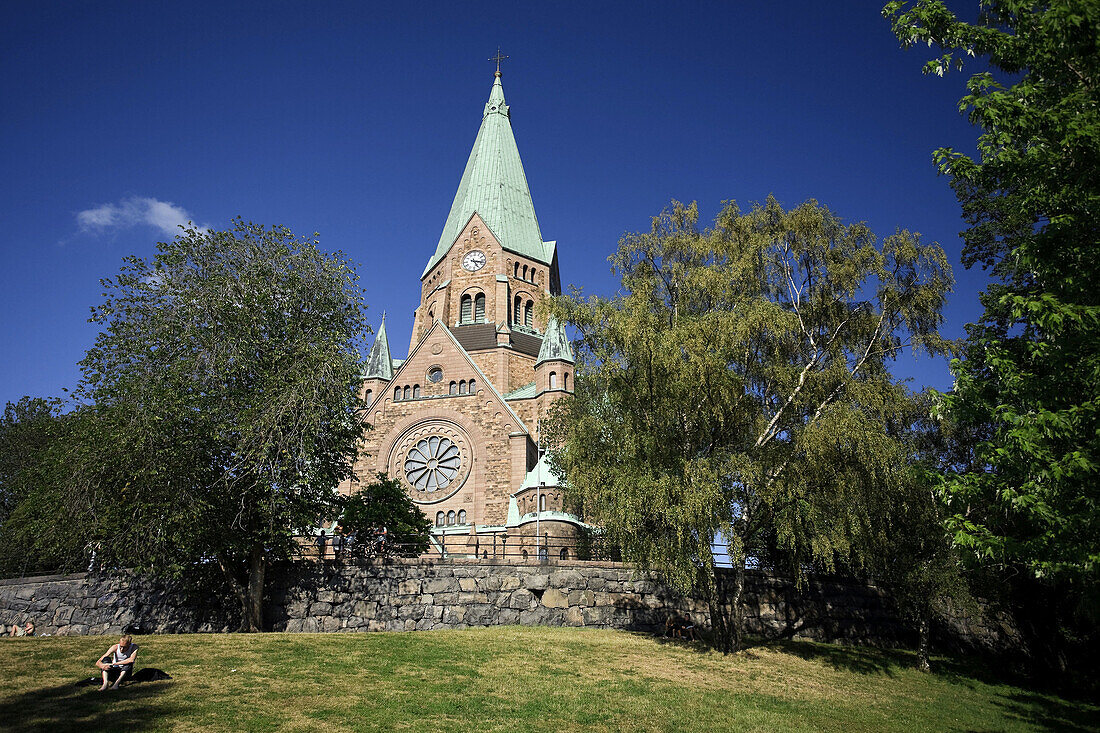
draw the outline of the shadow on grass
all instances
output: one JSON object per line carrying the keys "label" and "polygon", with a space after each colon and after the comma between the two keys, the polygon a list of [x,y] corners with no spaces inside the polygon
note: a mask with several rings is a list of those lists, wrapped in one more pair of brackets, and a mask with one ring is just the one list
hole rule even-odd
{"label": "shadow on grass", "polygon": [[870,647],[844,646],[789,640],[763,640],[758,643],[746,646],[763,646],[796,656],[802,659],[822,662],[835,669],[860,674],[873,674],[894,677],[899,669],[912,668],[914,664],[913,654],[902,651]]}
{"label": "shadow on grass", "polygon": [[1038,693],[1021,690],[1013,690],[1002,695],[994,703],[1004,709],[1006,718],[1018,720],[1041,730],[1053,731],[1090,732],[1100,730],[1100,707],[1080,702],[1073,702]]}
{"label": "shadow on grass", "polygon": [[[0,703],[0,728],[23,731],[49,731],[54,732],[112,730],[147,730],[154,723],[179,712],[177,705],[164,703],[159,697],[171,682],[164,681],[125,685],[116,691],[99,692],[97,686],[78,686],[74,681],[51,687],[32,687],[21,692],[5,696]],[[32,675],[10,681],[14,686],[22,683],[35,684]]]}

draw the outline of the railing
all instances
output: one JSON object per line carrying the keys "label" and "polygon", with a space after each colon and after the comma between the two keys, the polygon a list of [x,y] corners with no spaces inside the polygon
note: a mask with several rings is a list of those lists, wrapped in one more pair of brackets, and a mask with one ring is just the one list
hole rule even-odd
{"label": "railing", "polygon": [[357,558],[398,557],[420,557],[442,559],[463,559],[504,560],[534,563],[567,560],[621,561],[621,553],[601,535],[552,535],[548,533],[524,535],[510,535],[506,533],[491,533],[476,535],[465,533],[441,533],[430,535],[427,544],[389,537],[374,537],[365,543],[357,538],[349,538],[338,535],[297,537],[296,559],[348,560]]}
{"label": "railing", "polygon": [[[323,539],[316,535],[297,535],[292,538],[290,557],[294,560],[326,560],[347,561],[376,558],[412,558],[506,560],[512,562],[540,563],[566,560],[621,561],[621,552],[599,533],[583,533],[575,535],[489,533],[477,535],[457,533],[432,534],[426,543],[392,535],[374,535],[364,540],[354,536],[326,535]],[[73,573],[105,569],[97,556],[88,552],[66,563],[45,565],[28,559],[16,566],[0,567],[0,579],[7,579]]]}

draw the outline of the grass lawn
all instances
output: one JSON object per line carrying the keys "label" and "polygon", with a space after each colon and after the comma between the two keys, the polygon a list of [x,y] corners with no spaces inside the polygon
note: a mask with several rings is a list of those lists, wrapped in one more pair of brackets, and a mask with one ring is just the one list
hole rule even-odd
{"label": "grass lawn", "polygon": [[940,659],[942,673],[930,676],[915,671],[911,653],[796,642],[757,647],[726,657],[688,644],[623,632],[583,629],[496,627],[483,629],[405,633],[145,636],[134,640],[141,646],[137,667],[159,667],[174,677],[169,681],[139,683],[105,694],[73,683],[96,672],[93,661],[118,639],[105,637],[59,637],[0,640],[8,652],[0,656],[0,728],[12,730],[86,731],[91,730],[268,731],[278,729],[321,733],[368,730],[461,731],[586,730],[933,731],[1100,730],[1100,706],[1070,701],[981,678]]}

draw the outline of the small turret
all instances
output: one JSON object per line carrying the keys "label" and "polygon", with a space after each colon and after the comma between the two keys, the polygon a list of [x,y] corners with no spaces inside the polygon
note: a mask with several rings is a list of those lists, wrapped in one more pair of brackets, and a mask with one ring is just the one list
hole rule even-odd
{"label": "small turret", "polygon": [[385,326],[385,314],[383,314],[381,324],[366,360],[361,395],[368,405],[372,404],[376,398],[383,394],[393,377],[393,364]]}
{"label": "small turret", "polygon": [[537,392],[558,391],[572,393],[573,387],[574,356],[563,326],[551,315],[546,330],[535,366]]}

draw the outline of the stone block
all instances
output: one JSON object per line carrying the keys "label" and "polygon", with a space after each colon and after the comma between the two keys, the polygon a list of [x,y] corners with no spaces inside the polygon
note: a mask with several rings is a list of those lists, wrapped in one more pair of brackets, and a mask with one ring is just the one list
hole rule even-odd
{"label": "stone block", "polygon": [[473,592],[479,589],[477,579],[469,577],[458,578],[459,590],[467,592]]}
{"label": "stone block", "polygon": [[477,584],[479,590],[486,591],[497,591],[501,589],[502,583],[502,578],[498,576],[490,576],[478,579]]}
{"label": "stone block", "polygon": [[340,629],[343,625],[342,620],[332,616],[325,616],[320,619],[319,630],[323,632],[332,632]]}
{"label": "stone block", "polygon": [[542,573],[533,573],[524,580],[523,587],[529,590],[543,590],[549,587],[549,575]]}
{"label": "stone block", "polygon": [[460,592],[458,595],[457,602],[461,604],[466,605],[473,603],[487,603],[488,599],[487,595],[483,593],[467,592]]}
{"label": "stone block", "polygon": [[567,609],[565,615],[565,624],[571,626],[584,626],[585,622],[583,612],[581,608],[575,606]]}
{"label": "stone block", "polygon": [[549,613],[547,609],[543,607],[537,607],[531,610],[521,611],[519,615],[519,624],[525,626],[544,625],[549,617]]}
{"label": "stone block", "polygon": [[534,603],[534,596],[529,590],[521,589],[513,592],[510,597],[508,604],[510,608],[522,610],[531,608]]}
{"label": "stone block", "polygon": [[604,606],[593,607],[581,609],[581,614],[585,625],[606,625],[612,617],[614,609]]}
{"label": "stone block", "polygon": [[544,607],[551,608],[566,608],[570,605],[567,596],[558,588],[549,588],[544,593],[541,600]]}
{"label": "stone block", "polygon": [[421,580],[417,578],[409,578],[398,583],[398,595],[417,595],[421,593]]}
{"label": "stone block", "polygon": [[568,570],[566,571],[553,572],[549,574],[548,579],[550,587],[557,588],[580,589],[584,589],[587,584],[583,575],[575,570]]}
{"label": "stone block", "polygon": [[432,594],[448,592],[457,592],[459,588],[458,582],[453,578],[434,578],[423,581],[423,592]]}
{"label": "stone block", "polygon": [[332,609],[331,603],[327,602],[315,602],[310,605],[309,615],[314,616],[325,616],[330,614]]}
{"label": "stone block", "polygon": [[519,577],[513,576],[505,576],[500,579],[500,591],[513,591],[522,587],[522,583]]}

